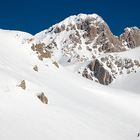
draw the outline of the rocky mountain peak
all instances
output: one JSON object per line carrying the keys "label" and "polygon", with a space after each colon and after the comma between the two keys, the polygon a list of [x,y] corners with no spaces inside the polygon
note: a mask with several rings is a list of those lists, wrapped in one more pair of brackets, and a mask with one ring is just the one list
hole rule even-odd
{"label": "rocky mountain peak", "polygon": [[[134,48],[140,46],[140,30],[136,27],[126,28],[123,34],[118,37],[114,36],[106,22],[97,14],[85,15],[87,14],[80,14],[76,16],[71,16],[59,23],[54,25],[48,29],[41,32],[35,35],[34,40],[38,40],[39,43],[44,44],[44,46],[54,60],[60,64],[64,66],[75,65],[83,64],[91,61],[91,63],[85,66],[82,72],[80,67],[77,71],[79,73],[83,76],[91,80],[96,79],[99,83],[107,85],[111,83],[117,76],[123,74],[125,69],[127,74],[135,71],[135,67],[139,67],[139,60],[133,60],[130,58],[126,58],[119,56],[115,56],[111,53],[123,52]],[[134,63],[137,61],[138,65]],[[91,67],[94,69],[90,69],[89,66]]]}
{"label": "rocky mountain peak", "polygon": [[47,49],[51,51],[56,58],[55,54],[56,50],[59,51],[60,57],[56,56],[58,61],[64,60],[75,63],[76,62],[83,62],[88,59],[92,59],[100,55],[101,54],[109,52],[115,52],[120,51],[125,49],[118,37],[114,36],[110,30],[110,29],[103,19],[99,16],[95,14],[89,15],[84,14],[80,14],[76,16],[72,16],[57,24],[51,27],[47,30],[45,30],[39,33],[35,36],[37,38],[43,43],[45,44]]}

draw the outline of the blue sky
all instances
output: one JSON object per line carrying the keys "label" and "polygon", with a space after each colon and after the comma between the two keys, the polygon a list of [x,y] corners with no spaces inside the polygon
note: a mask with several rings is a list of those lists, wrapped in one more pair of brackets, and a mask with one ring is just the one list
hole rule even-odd
{"label": "blue sky", "polygon": [[118,35],[122,33],[124,28],[128,26],[135,26],[140,27],[140,9],[139,11],[140,4],[140,0],[1,0],[0,3],[0,28],[5,29],[9,29],[20,30],[28,32],[34,34],[44,29],[48,28],[52,25],[62,20],[71,15],[73,15],[81,13],[89,14],[96,13],[101,16],[103,17],[103,18],[108,24],[112,31],[115,35]]}

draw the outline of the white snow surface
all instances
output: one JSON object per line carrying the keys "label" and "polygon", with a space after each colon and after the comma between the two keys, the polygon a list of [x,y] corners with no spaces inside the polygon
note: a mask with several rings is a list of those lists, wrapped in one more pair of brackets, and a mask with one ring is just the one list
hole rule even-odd
{"label": "white snow surface", "polygon": [[[135,74],[131,74],[125,78],[121,77],[111,85],[107,87],[83,78],[76,74],[66,69],[65,66],[60,66],[59,69],[53,65],[51,59],[47,59],[44,61],[40,61],[31,49],[31,45],[26,42],[26,38],[33,36],[22,32],[8,31],[0,30],[0,103],[0,140],[49,140],[94,140],[92,139],[101,140],[138,140],[137,135],[140,131],[140,90],[139,86],[140,78],[140,73]],[[39,92],[44,92],[49,101],[47,105],[43,104],[36,96]],[[17,86],[21,80],[26,80],[26,91]],[[37,72],[33,70],[34,65],[38,65],[39,71]],[[135,49],[132,54],[138,54],[139,49]],[[124,52],[126,53],[123,55],[129,55],[131,58],[131,53]]]}

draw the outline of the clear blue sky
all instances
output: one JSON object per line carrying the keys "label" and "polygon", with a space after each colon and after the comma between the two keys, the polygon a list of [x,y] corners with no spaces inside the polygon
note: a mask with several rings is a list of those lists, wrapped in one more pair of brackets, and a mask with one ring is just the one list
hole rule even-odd
{"label": "clear blue sky", "polygon": [[122,33],[124,28],[128,26],[135,26],[140,27],[140,0],[0,0],[0,28],[5,29],[9,29],[20,30],[28,32],[34,34],[44,29],[45,29],[71,15],[73,15],[81,13],[89,14],[96,13],[101,16],[103,17],[103,18],[108,24],[115,35],[118,35]]}

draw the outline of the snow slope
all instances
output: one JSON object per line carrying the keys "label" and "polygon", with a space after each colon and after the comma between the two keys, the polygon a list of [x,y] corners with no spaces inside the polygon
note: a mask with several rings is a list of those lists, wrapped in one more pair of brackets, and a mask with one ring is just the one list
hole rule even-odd
{"label": "snow slope", "polygon": [[[136,73],[134,72],[128,75],[124,75],[118,76],[116,80],[115,79],[114,83],[112,83],[111,87],[118,89],[120,89],[132,92],[139,93],[140,89],[139,83],[140,81],[140,73],[139,69],[135,69],[136,71]],[[137,48],[123,52],[118,53],[114,53],[114,55],[119,55],[123,58],[130,58],[134,60],[140,60],[140,47],[137,47]]]}
{"label": "snow slope", "polygon": [[[140,114],[139,110],[140,104],[140,95],[133,92],[135,91],[130,92],[119,89],[108,87],[100,85],[99,84],[83,78],[69,71],[62,66],[58,68],[52,64],[52,60],[50,58],[43,61],[38,60],[37,55],[30,49],[31,45],[26,42],[26,37],[32,37],[31,35],[22,32],[8,31],[0,30],[0,106],[0,139],[3,140],[33,140],[54,140],[58,139],[65,140],[94,140],[92,139],[101,140],[137,140],[137,135],[140,131]],[[43,104],[36,96],[40,92],[44,92],[48,98],[49,102],[48,105]],[[24,90],[17,86],[21,80],[25,80],[27,88]],[[34,64],[38,66],[39,70],[40,71],[36,72],[33,69]],[[138,82],[139,77],[136,77]]]}

